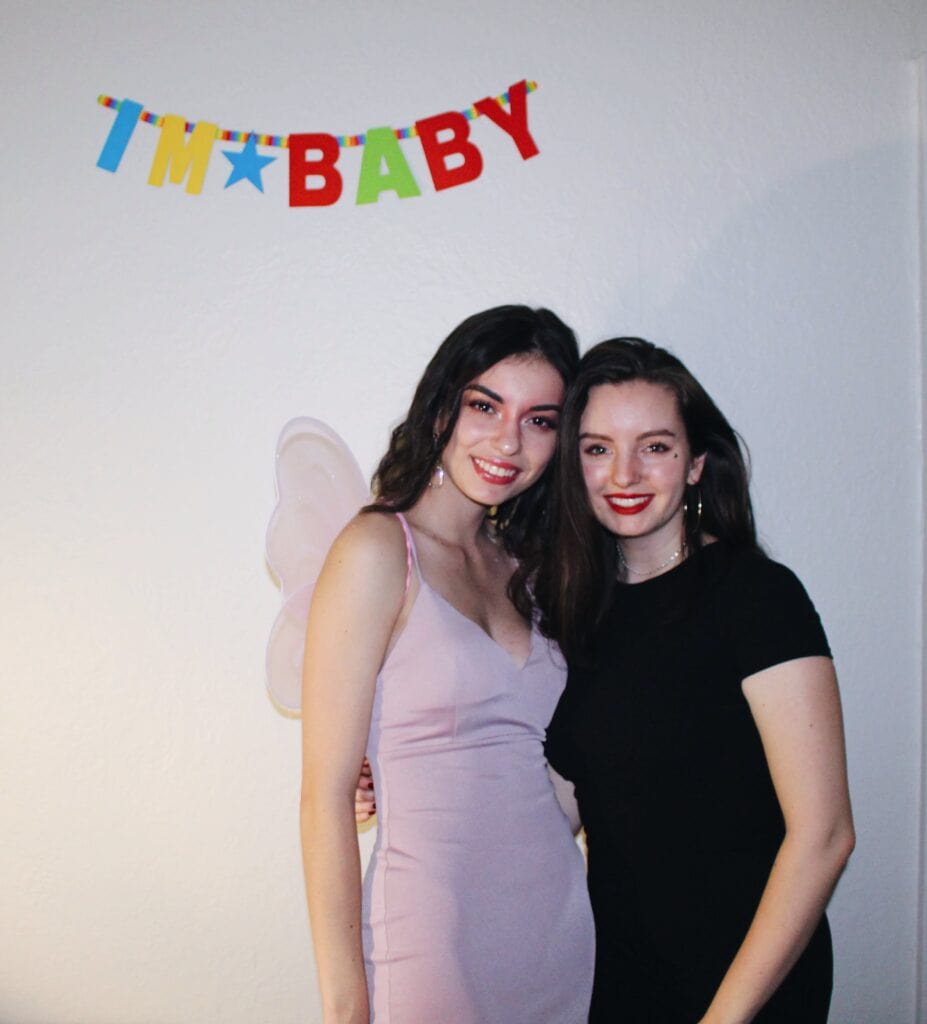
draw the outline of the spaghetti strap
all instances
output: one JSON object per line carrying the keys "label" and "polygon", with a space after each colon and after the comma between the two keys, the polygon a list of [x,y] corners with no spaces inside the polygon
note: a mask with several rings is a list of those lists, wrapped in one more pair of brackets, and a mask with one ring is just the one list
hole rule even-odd
{"label": "spaghetti strap", "polygon": [[417,561],[414,541],[410,527],[404,515],[400,512],[396,512],[395,514],[402,527],[404,534],[406,546],[407,568],[405,583],[404,595],[407,596],[409,592],[413,570],[413,566]]}

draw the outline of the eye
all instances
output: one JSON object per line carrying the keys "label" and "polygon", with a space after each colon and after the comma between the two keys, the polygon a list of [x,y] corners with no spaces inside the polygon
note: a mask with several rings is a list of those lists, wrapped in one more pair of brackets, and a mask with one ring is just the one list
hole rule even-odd
{"label": "eye", "polygon": [[596,443],[592,443],[583,448],[583,454],[594,457],[597,456],[604,455],[607,450],[603,445]]}
{"label": "eye", "polygon": [[656,454],[668,452],[670,450],[669,446],[662,442],[654,442],[644,447],[644,451],[648,453],[656,453]]}
{"label": "eye", "polygon": [[528,421],[529,423],[540,428],[545,431],[550,430],[556,430],[558,426],[558,422],[556,418],[540,415],[532,416]]}
{"label": "eye", "polygon": [[494,408],[491,403],[484,399],[473,399],[468,404],[468,406],[476,411],[483,413],[490,413],[494,412]]}

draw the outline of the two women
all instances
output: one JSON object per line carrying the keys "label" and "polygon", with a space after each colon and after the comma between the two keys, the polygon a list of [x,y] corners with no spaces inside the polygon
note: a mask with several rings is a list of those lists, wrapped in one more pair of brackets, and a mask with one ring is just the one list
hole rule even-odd
{"label": "two women", "polygon": [[[320,585],[309,633],[303,832],[311,915],[327,1012],[346,993],[355,1015],[330,1013],[325,1020],[362,1020],[357,860],[349,805],[362,752],[372,755],[381,829],[367,887],[369,976],[374,1020],[530,1021],[555,1023],[583,1019],[590,949],[571,845],[537,757],[541,734],[559,684],[551,652],[527,625],[529,576],[542,627],[571,658],[571,677],[550,727],[547,750],[552,765],[575,783],[586,831],[597,949],[591,1021],[663,1024],[747,1022],[824,1024],[831,990],[830,944],[823,910],[853,844],[839,703],[828,646],[815,611],[795,576],[763,555],[756,541],[744,462],[736,435],[693,376],[671,354],[635,339],[617,339],[587,352],[563,406],[557,485],[545,518],[543,469],[554,445],[531,447],[540,411],[553,422],[572,369],[503,349],[448,376],[443,398],[430,405],[416,400],[390,451],[410,453],[411,490],[389,489],[390,455],[379,470],[381,504],[410,516],[364,516],[337,542]],[[412,454],[409,423],[437,432]],[[500,644],[491,663],[475,653],[490,633]],[[517,672],[529,670],[516,712]],[[365,579],[366,603],[355,596],[357,577]],[[357,623],[375,622],[370,644]]]}
{"label": "two women", "polygon": [[[445,340],[428,367],[375,477],[376,502],[355,519],[334,543],[316,588],[308,629],[304,674],[302,836],[309,908],[326,1024],[481,1022],[582,1024],[587,1018],[593,970],[593,925],[580,854],[553,792],[543,751],[544,733],[565,683],[565,666],[556,649],[534,629],[526,574],[539,557],[545,537],[546,471],[554,452],[564,388],[574,374],[579,357],[572,332],[550,312],[514,306],[491,310],[467,319]],[[358,768],[366,752],[372,766],[380,811],[377,844],[361,891],[353,802]]]}

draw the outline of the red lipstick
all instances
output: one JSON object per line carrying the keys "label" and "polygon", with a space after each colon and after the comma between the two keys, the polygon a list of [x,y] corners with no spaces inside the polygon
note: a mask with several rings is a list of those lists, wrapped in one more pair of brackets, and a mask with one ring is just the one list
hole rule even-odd
{"label": "red lipstick", "polygon": [[504,486],[512,483],[520,473],[520,469],[515,465],[495,459],[471,456],[471,461],[478,476],[483,480],[491,484]]}
{"label": "red lipstick", "polygon": [[652,502],[654,494],[637,494],[615,493],[604,496],[611,509],[620,515],[630,516],[642,512]]}

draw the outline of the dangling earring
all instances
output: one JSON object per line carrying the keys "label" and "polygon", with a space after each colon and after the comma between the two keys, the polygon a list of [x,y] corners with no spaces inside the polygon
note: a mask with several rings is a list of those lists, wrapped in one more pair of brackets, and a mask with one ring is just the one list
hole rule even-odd
{"label": "dangling earring", "polygon": [[[443,486],[445,472],[440,457],[436,461],[431,479],[429,479],[428,488],[439,488]],[[439,434],[435,431],[433,434],[433,442],[435,451],[438,451]]]}

